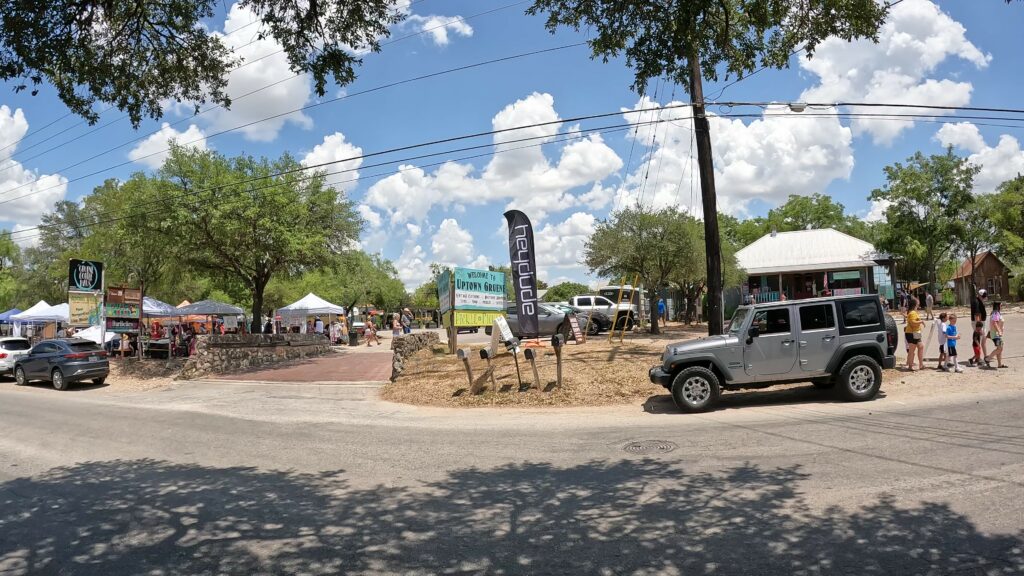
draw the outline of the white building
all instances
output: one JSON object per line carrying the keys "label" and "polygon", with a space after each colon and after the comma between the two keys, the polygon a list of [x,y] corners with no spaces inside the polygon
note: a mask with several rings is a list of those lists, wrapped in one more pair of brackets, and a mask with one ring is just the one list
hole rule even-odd
{"label": "white building", "polygon": [[878,253],[872,244],[830,228],[784,232],[774,232],[764,236],[735,254],[739,265],[748,274],[748,280],[741,289],[744,300],[750,299],[760,302],[779,301],[783,296],[787,299],[811,298],[828,294],[837,295],[880,293],[892,299],[892,282],[888,267],[891,263],[890,257]]}

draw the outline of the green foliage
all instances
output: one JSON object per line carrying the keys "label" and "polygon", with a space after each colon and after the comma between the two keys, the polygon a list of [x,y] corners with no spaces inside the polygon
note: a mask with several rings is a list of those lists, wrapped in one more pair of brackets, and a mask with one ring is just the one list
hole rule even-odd
{"label": "green foliage", "polygon": [[[136,129],[144,117],[160,118],[163,113],[163,103],[169,100],[199,104],[209,101],[228,107],[231,101],[225,90],[228,72],[242,61],[232,55],[221,36],[209,34],[204,21],[214,15],[217,0],[168,0],[161,2],[117,2],[106,0],[55,0],[44,2],[5,2],[0,27],[0,79],[15,83],[16,92],[31,87],[34,95],[41,84],[50,84],[71,111],[95,123],[99,117],[97,102],[107,103],[127,113]],[[280,2],[276,0],[245,0],[241,4],[256,14],[260,22],[252,33],[230,41],[238,46],[248,37],[274,37],[281,45],[294,72],[311,74],[318,96],[326,94],[327,76],[333,75],[339,86],[351,83],[355,78],[354,68],[362,61],[353,54],[380,50],[380,41],[389,35],[388,27],[402,19],[392,0],[322,0],[314,2]]]}
{"label": "green foliage", "polygon": [[15,306],[17,294],[17,280],[15,275],[20,258],[20,251],[12,239],[9,231],[0,229],[0,313]]}
{"label": "green foliage", "polygon": [[1001,257],[1008,262],[1019,264],[1024,264],[1024,174],[1001,184],[993,198],[990,213],[991,220],[999,230],[997,241],[1001,253]]}
{"label": "green foliage", "polygon": [[955,295],[952,289],[946,288],[941,291],[939,299],[940,304],[945,307],[952,307],[955,303]]}
{"label": "green foliage", "polygon": [[843,204],[834,202],[830,196],[817,193],[810,196],[790,195],[787,202],[769,211],[767,217],[758,217],[742,220],[732,216],[723,214],[719,215],[721,234],[739,248],[745,247],[773,230],[781,232],[811,229],[831,228],[869,242],[873,242],[875,234],[874,226],[860,218],[846,213]]}
{"label": "green foliage", "polygon": [[296,278],[322,267],[344,251],[358,238],[361,222],[352,205],[335,190],[325,185],[323,174],[298,171],[301,165],[287,154],[274,161],[243,156],[229,159],[214,152],[175,147],[150,189],[156,195],[147,219],[140,220],[134,234],[150,234],[164,244],[167,257],[212,278],[219,288],[239,299],[249,296],[254,322],[264,310],[264,291],[272,278],[280,275]]}
{"label": "green foliage", "polygon": [[548,13],[546,27],[553,32],[561,25],[580,30],[586,28],[593,57],[607,61],[624,55],[627,63],[635,72],[634,90],[642,94],[651,78],[664,77],[672,84],[687,88],[690,84],[688,59],[698,58],[705,80],[716,81],[720,75],[742,77],[763,66],[774,68],[787,67],[792,53],[801,46],[810,57],[821,41],[833,35],[846,40],[865,37],[875,39],[889,7],[874,0],[820,0],[813,2],[785,2],[777,0],[693,0],[685,2],[653,2],[630,0],[535,0],[528,14]]}
{"label": "green foliage", "polygon": [[[640,277],[651,299],[652,310],[656,304],[657,290],[672,284],[686,291],[692,290],[699,294],[707,284],[707,276],[702,223],[689,215],[670,208],[654,211],[639,207],[623,209],[597,224],[595,231],[585,246],[585,264],[603,278]],[[723,282],[738,284],[743,276],[736,264],[734,247],[729,241],[723,244]],[[658,333],[658,326],[651,324],[652,333]]]}
{"label": "green foliage", "polygon": [[907,160],[907,164],[897,163],[885,168],[888,183],[872,192],[870,199],[890,203],[885,212],[885,222],[878,227],[877,247],[901,258],[898,273],[903,279],[923,279],[934,283],[937,278],[936,270],[942,260],[948,256],[955,247],[957,235],[963,232],[962,218],[974,200],[971,191],[978,168],[955,154],[949,149],[945,154],[926,157],[919,152]]}
{"label": "green foliage", "polygon": [[563,282],[548,288],[543,299],[546,302],[560,302],[567,301],[568,299],[581,294],[585,294],[591,291],[589,287],[583,284],[575,282]]}

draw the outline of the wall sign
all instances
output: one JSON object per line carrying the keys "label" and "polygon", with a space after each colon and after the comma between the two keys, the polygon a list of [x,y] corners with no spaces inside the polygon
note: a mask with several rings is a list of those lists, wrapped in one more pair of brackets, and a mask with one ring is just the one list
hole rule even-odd
{"label": "wall sign", "polygon": [[505,274],[501,272],[463,268],[454,268],[454,309],[461,310],[500,311],[505,309]]}
{"label": "wall sign", "polygon": [[68,293],[69,315],[69,325],[75,327],[86,327],[99,324],[99,315],[101,304],[101,294],[97,292],[83,292],[71,291]]}
{"label": "wall sign", "polygon": [[103,262],[89,261],[75,259],[71,259],[69,263],[68,284],[69,290],[76,291],[85,291],[89,292],[102,290],[103,282]]}

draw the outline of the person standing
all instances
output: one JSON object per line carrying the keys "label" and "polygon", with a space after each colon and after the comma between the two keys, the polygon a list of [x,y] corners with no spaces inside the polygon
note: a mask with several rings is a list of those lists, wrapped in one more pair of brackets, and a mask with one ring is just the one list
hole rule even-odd
{"label": "person standing", "polygon": [[946,329],[948,325],[947,322],[947,314],[944,312],[939,314],[938,318],[935,321],[938,336],[939,356],[938,369],[944,372],[947,368],[946,345],[947,344]]}
{"label": "person standing", "polygon": [[321,318],[318,315],[315,319],[314,328],[314,332],[317,334],[324,334],[324,324]]}
{"label": "person standing", "polygon": [[349,345],[349,337],[348,322],[346,317],[343,316],[339,318],[339,331],[340,343],[343,345]]}
{"label": "person standing", "polygon": [[926,311],[927,315],[926,319],[931,320],[934,318],[933,314],[934,296],[930,290],[926,292]]}
{"label": "person standing", "polygon": [[273,326],[272,322],[270,318],[268,318],[263,328],[263,334],[272,334],[273,332]]}
{"label": "person standing", "polygon": [[918,367],[923,369],[923,349],[922,334],[923,322],[918,311],[919,302],[916,298],[911,297],[908,304],[908,312],[906,318],[905,338],[907,342],[907,368],[912,371],[915,371],[914,362],[914,357],[917,356],[918,360]]}
{"label": "person standing", "polygon": [[402,328],[405,335],[411,333],[411,327],[413,319],[412,314],[409,308],[404,308],[402,313],[401,320]]}
{"label": "person standing", "polygon": [[667,311],[664,299],[659,297],[657,304],[657,310],[658,318],[661,322],[663,326],[667,325]]}
{"label": "person standing", "polygon": [[[987,321],[986,303],[988,296],[986,289],[978,289],[974,298],[971,303],[971,318],[972,322],[980,321],[984,323]],[[983,356],[988,357],[987,343],[987,339],[982,340]]]}
{"label": "person standing", "polygon": [[949,324],[947,327],[947,349],[950,362],[955,372],[962,374],[963,370],[959,365],[957,359],[957,342],[960,338],[957,327],[957,317],[954,313],[949,315]]}
{"label": "person standing", "polygon": [[991,353],[984,356],[984,360],[987,366],[990,366],[991,356],[997,359],[997,368],[1007,368],[1002,362],[1004,323],[1001,313],[1001,302],[994,302],[992,306],[992,311],[989,323],[989,332],[987,336],[992,339],[995,348]]}

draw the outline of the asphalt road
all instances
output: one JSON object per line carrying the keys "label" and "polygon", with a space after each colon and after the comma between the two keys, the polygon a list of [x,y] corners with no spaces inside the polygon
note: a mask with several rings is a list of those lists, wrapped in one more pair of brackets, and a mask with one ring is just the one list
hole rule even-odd
{"label": "asphalt road", "polygon": [[[506,574],[1024,574],[1024,402],[1019,391],[855,404],[830,403],[812,390],[799,401],[739,400],[712,414],[687,416],[652,401],[644,408],[503,412],[487,410],[454,411],[408,407],[374,401],[372,387],[187,383],[163,392],[100,394],[0,384],[0,574],[272,574],[483,573]],[[672,451],[635,454],[623,449],[634,440],[676,444]]]}

